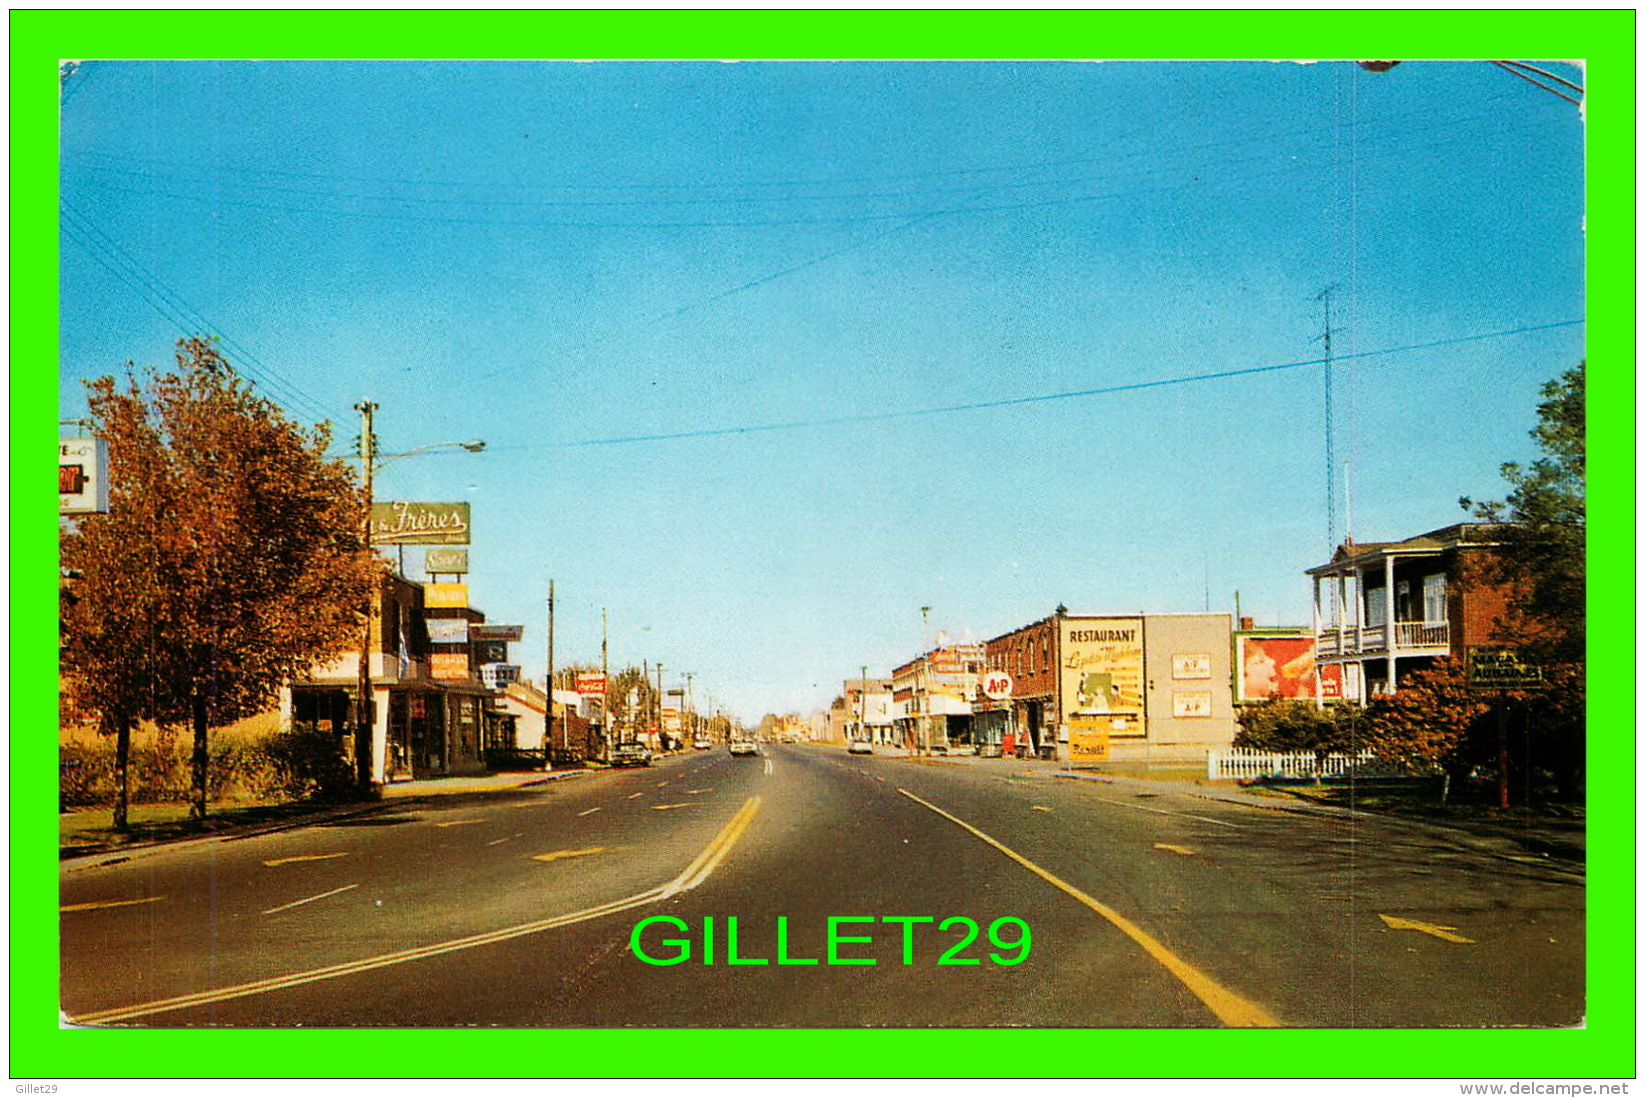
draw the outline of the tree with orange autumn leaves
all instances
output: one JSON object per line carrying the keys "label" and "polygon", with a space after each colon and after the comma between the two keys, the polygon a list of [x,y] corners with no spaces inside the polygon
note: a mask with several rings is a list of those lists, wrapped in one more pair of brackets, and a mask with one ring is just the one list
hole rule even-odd
{"label": "tree with orange autumn leaves", "polygon": [[303,429],[237,374],[212,343],[194,337],[178,342],[176,372],[128,370],[123,384],[108,375],[87,384],[94,433],[109,445],[109,513],[81,517],[60,532],[62,664],[65,701],[116,738],[116,827],[125,827],[126,769],[130,729],[139,720],[192,728],[192,819],[205,818],[210,730],[268,709],[283,682],[356,646],[372,580],[383,568],[364,543],[366,500],[348,463],[324,456],[331,436],[327,425]]}

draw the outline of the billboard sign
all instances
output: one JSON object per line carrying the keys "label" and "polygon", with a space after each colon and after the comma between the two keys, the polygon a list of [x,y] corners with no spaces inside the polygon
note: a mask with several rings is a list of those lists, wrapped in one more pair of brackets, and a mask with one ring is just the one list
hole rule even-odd
{"label": "billboard sign", "polygon": [[1135,617],[1122,618],[1065,618],[1060,621],[1061,694],[1064,720],[1071,725],[1071,735],[1082,727],[1091,730],[1100,729],[1110,736],[1140,738],[1146,734],[1143,670],[1142,618]]}
{"label": "billboard sign", "polygon": [[399,501],[395,502],[373,502],[371,512],[371,538],[375,545],[470,545],[470,505],[466,503],[424,503]]}
{"label": "billboard sign", "polygon": [[471,637],[476,640],[515,642],[521,641],[523,634],[523,625],[473,624],[470,630]]}
{"label": "billboard sign", "polygon": [[497,662],[480,665],[481,681],[490,689],[499,689],[521,681],[521,666]]}
{"label": "billboard sign", "polygon": [[425,549],[425,571],[431,575],[468,574],[468,549],[432,548]]}
{"label": "billboard sign", "polygon": [[454,680],[465,680],[470,677],[468,655],[464,653],[433,653],[430,658],[430,676],[435,679]]}
{"label": "billboard sign", "polygon": [[434,644],[467,644],[469,640],[469,623],[464,619],[427,619],[426,624],[430,642]]}
{"label": "billboard sign", "polygon": [[585,697],[603,698],[606,692],[606,675],[596,672],[577,672],[576,687],[578,693]]}
{"label": "billboard sign", "polygon": [[1307,634],[1287,636],[1236,634],[1238,669],[1238,702],[1251,702],[1278,699],[1311,700],[1317,696],[1329,700],[1340,700],[1342,696],[1341,665],[1327,665],[1322,668],[1315,663],[1316,640]]}
{"label": "billboard sign", "polygon": [[60,439],[59,484],[61,514],[79,514],[106,513],[109,509],[108,445],[105,440],[80,438],[76,439]]}
{"label": "billboard sign", "polygon": [[425,607],[439,609],[464,608],[468,607],[468,585],[460,583],[456,584],[425,584]]}

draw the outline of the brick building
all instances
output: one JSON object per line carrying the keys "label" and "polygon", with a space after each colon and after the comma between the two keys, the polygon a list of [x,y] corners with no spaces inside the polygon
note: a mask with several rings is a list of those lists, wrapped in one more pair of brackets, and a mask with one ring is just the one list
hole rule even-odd
{"label": "brick building", "polygon": [[1378,695],[1396,693],[1400,679],[1446,655],[1462,658],[1469,646],[1501,642],[1494,633],[1507,608],[1507,591],[1479,580],[1479,569],[1499,541],[1502,525],[1464,523],[1438,529],[1399,542],[1345,543],[1338,548],[1329,563],[1307,571],[1313,580],[1314,629],[1320,666],[1341,668],[1344,698],[1364,702]]}
{"label": "brick building", "polygon": [[1202,759],[1207,749],[1231,744],[1235,731],[1232,684],[1232,622],[1227,614],[1073,614],[1060,605],[1055,614],[993,638],[984,644],[987,671],[1008,673],[1013,680],[1010,701],[979,701],[975,723],[979,741],[999,745],[1003,754],[1054,754],[1064,749],[1071,763],[1080,764],[1078,745],[1094,736],[1105,741],[1114,761],[1173,761]]}

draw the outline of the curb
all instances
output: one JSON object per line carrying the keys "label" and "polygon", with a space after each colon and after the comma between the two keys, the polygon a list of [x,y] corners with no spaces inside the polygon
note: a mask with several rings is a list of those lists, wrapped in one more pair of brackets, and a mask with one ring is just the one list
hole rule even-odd
{"label": "curb", "polygon": [[552,773],[512,784],[498,783],[490,787],[438,790],[421,790],[404,796],[384,797],[372,802],[331,810],[321,810],[265,825],[254,824],[227,829],[219,833],[138,842],[116,846],[66,849],[59,854],[60,872],[99,867],[150,855],[161,849],[178,849],[200,844],[232,842],[335,821],[366,816],[403,806],[410,806],[438,797],[506,792],[545,785],[558,780],[595,773],[592,768]]}
{"label": "curb", "polygon": [[[1516,833],[1509,829],[1490,826],[1471,827],[1447,821],[1296,801],[1283,802],[1233,793],[1217,793],[1194,788],[1172,790],[1187,796],[1318,818],[1366,818],[1399,822],[1437,829],[1454,834],[1474,838],[1504,840],[1543,856],[1586,865],[1585,846],[1540,836]],[[1081,774],[1076,772],[1057,771],[1051,777],[1112,784],[1119,782],[1150,784],[1146,779]]]}

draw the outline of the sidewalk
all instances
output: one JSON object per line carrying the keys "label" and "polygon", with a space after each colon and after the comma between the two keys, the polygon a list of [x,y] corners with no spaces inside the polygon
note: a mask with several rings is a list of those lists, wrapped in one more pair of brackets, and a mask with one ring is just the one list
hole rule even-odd
{"label": "sidewalk", "polygon": [[[110,814],[107,808],[60,815],[60,860],[65,866],[87,860],[105,861],[107,856],[132,857],[185,844],[231,841],[336,820],[369,815],[406,806],[428,798],[532,788],[597,772],[591,768],[545,772],[517,772],[393,782],[382,787],[379,800],[331,806],[304,804],[221,807],[199,827],[189,826],[183,806],[132,806],[133,828],[124,838],[94,824]],[[76,816],[89,822],[82,829],[75,828]]]}
{"label": "sidewalk", "polygon": [[917,756],[895,747],[886,753],[890,758],[916,763],[1026,769],[1032,775],[1116,785],[1148,792],[1176,794],[1282,812],[1341,820],[1370,819],[1396,821],[1443,830],[1453,837],[1462,835],[1488,843],[1505,840],[1536,854],[1580,864],[1586,862],[1586,827],[1582,818],[1558,818],[1547,814],[1521,819],[1479,819],[1433,811],[1396,812],[1323,803],[1323,799],[1343,788],[1328,786],[1320,790],[1310,785],[1242,785],[1232,782],[1212,782],[1205,778],[1203,767],[1113,764],[1100,773],[1067,770],[1062,764],[1036,759],[983,758],[972,754]]}
{"label": "sidewalk", "polygon": [[1226,782],[1211,782],[1206,779],[1175,781],[1059,770],[1052,777],[1120,785],[1163,793],[1173,793],[1269,810],[1341,820],[1374,819],[1407,823],[1488,840],[1506,840],[1542,856],[1580,863],[1586,861],[1586,827],[1583,819],[1562,819],[1546,816],[1522,819],[1472,819],[1434,814],[1400,813],[1338,806],[1322,802],[1312,786],[1243,786]]}

